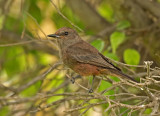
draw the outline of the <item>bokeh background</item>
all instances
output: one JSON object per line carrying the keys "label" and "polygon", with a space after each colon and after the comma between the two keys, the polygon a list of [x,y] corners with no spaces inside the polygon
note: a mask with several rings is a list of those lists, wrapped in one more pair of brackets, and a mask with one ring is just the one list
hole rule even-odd
{"label": "bokeh background", "polygon": [[[0,3],[0,116],[61,116],[65,115],[70,116],[80,115],[93,116],[114,116],[118,115],[123,116],[151,115],[160,114],[159,104],[159,100],[155,101],[153,99],[160,96],[160,88],[159,84],[160,72],[158,67],[160,67],[160,0],[51,0],[1,0]],[[90,85],[89,77],[77,77],[75,85],[70,82],[70,77],[78,75],[60,64],[61,60],[59,56],[58,48],[55,40],[49,40],[46,35],[51,34],[61,27],[70,27],[76,30],[84,40],[88,42],[98,49],[101,53],[117,62],[115,64],[122,68],[124,72],[135,77],[138,81],[142,81],[143,85],[136,85],[130,81],[123,84],[122,80],[116,77],[110,77],[105,80],[99,77],[94,84],[95,93],[91,94],[88,94],[87,89]],[[147,69],[151,73],[147,73],[144,63],[144,61],[151,61],[154,63]],[[153,77],[149,84],[145,84],[147,75]],[[153,94],[155,96],[149,96]]]}

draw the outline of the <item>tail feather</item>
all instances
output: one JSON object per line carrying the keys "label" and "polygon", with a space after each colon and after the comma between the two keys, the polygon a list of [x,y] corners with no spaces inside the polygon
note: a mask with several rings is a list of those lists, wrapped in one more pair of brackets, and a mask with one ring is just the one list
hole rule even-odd
{"label": "tail feather", "polygon": [[112,76],[115,76],[123,78],[127,78],[137,83],[138,83],[134,78],[126,74],[125,74],[122,72],[118,70],[114,69],[107,69],[105,72],[107,73],[104,73]]}
{"label": "tail feather", "polygon": [[128,75],[123,73],[123,72],[118,71],[118,75],[123,78],[124,77],[129,79],[137,83],[138,83],[134,78]]}

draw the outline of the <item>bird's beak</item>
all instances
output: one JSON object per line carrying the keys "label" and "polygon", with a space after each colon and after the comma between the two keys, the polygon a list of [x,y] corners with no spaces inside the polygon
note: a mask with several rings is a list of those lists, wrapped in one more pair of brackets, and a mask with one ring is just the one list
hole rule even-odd
{"label": "bird's beak", "polygon": [[60,36],[55,34],[51,34],[46,36],[54,38],[59,38]]}

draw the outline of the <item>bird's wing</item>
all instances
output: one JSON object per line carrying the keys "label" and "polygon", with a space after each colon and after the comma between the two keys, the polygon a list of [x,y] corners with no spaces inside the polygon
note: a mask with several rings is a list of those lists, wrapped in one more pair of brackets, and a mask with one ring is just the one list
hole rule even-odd
{"label": "bird's wing", "polygon": [[106,68],[110,68],[120,70],[120,69],[112,64],[109,60],[110,59],[108,59],[100,53],[99,52],[99,51],[88,43],[83,41],[80,42],[71,46],[67,48],[67,54],[68,54],[77,61],[79,62],[91,64],[97,66]]}

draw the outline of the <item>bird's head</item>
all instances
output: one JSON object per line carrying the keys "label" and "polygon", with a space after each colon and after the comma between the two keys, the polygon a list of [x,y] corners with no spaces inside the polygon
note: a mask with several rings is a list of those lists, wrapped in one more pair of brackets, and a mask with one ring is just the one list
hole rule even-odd
{"label": "bird's head", "polygon": [[52,34],[48,35],[48,37],[57,38],[57,40],[61,47],[64,47],[62,46],[66,47],[71,45],[75,43],[80,41],[81,39],[75,30],[72,29],[67,27],[64,27],[59,29],[54,33],[56,34]]}

